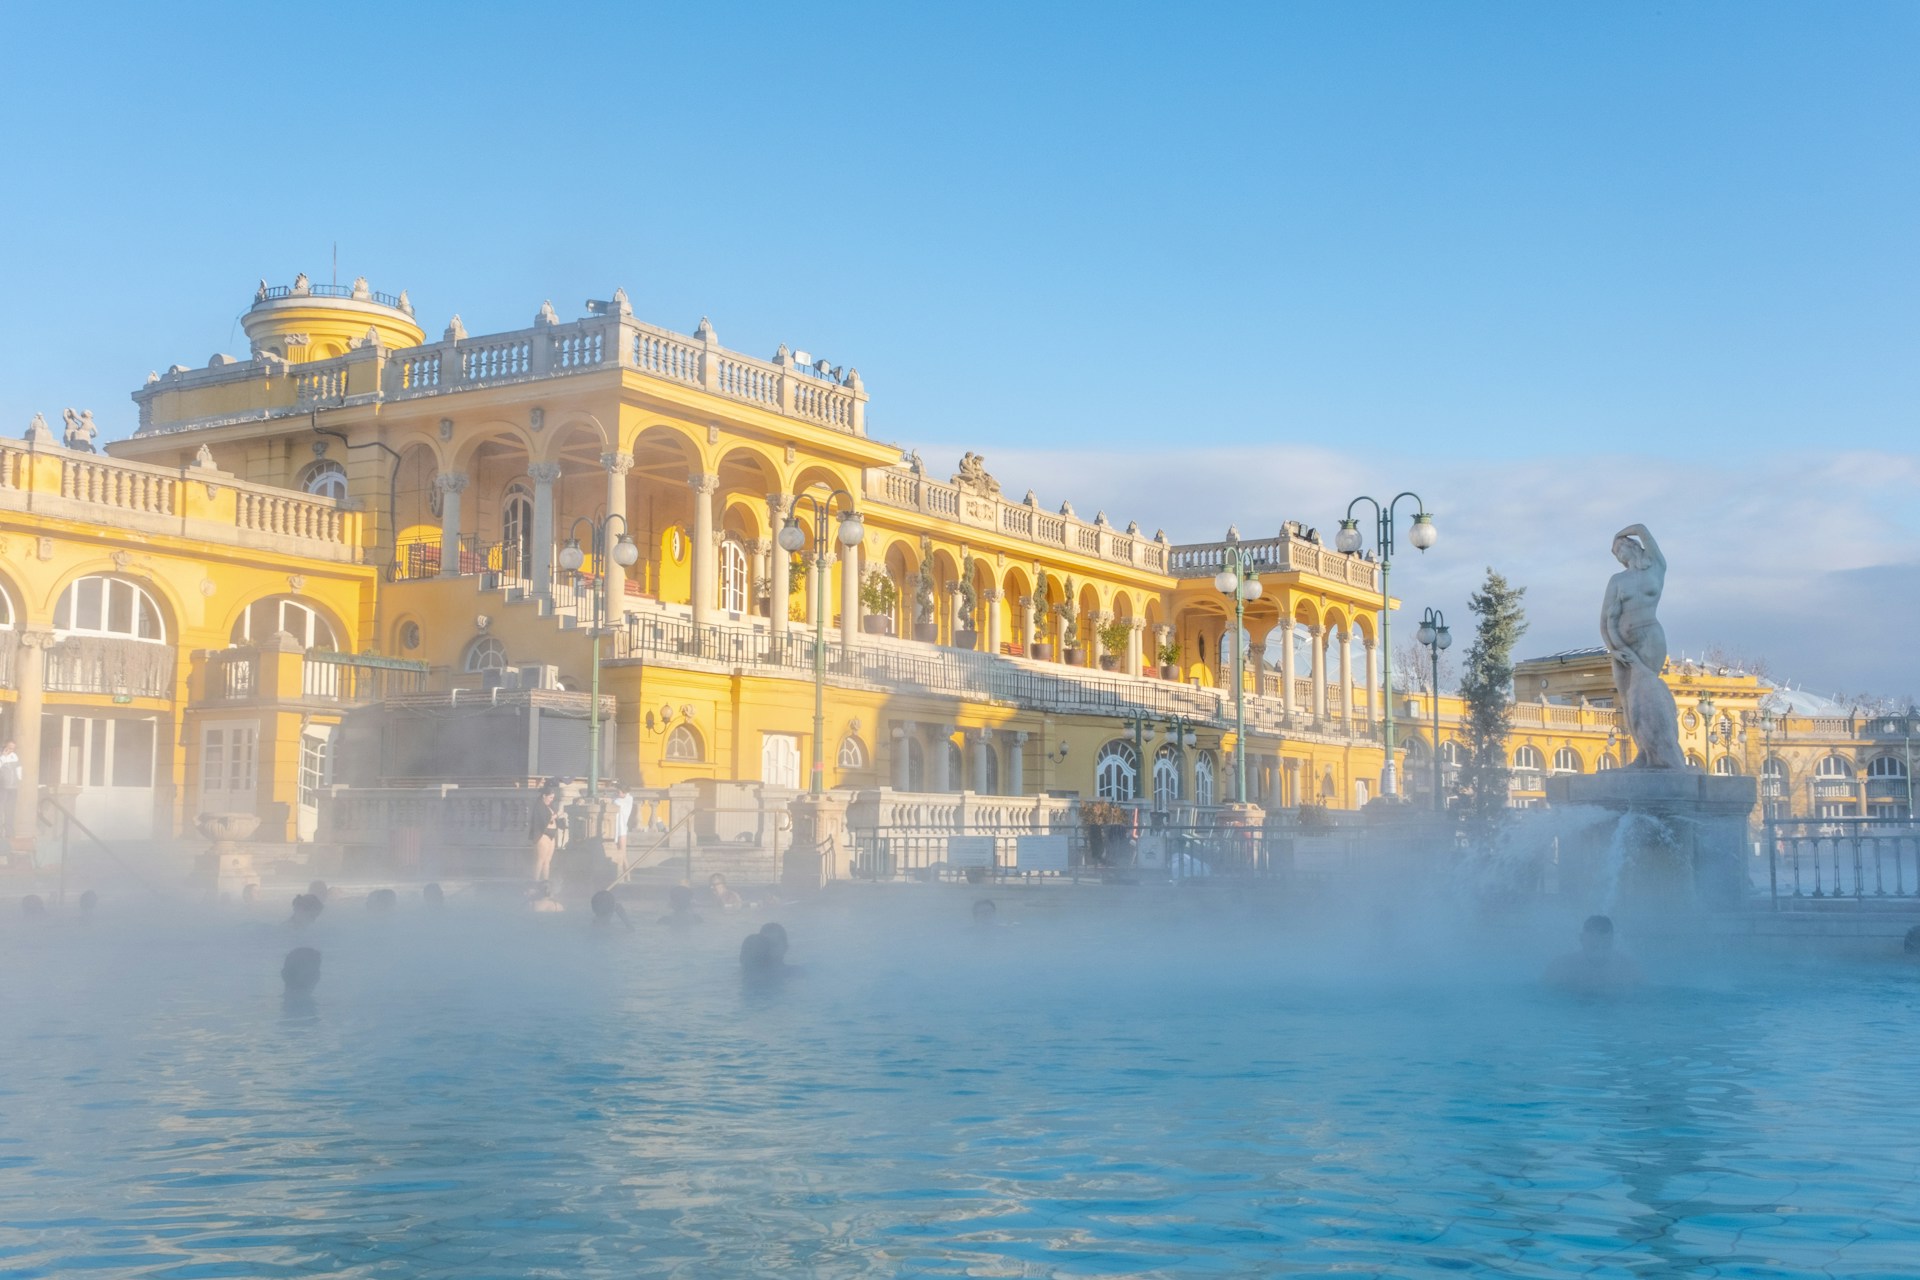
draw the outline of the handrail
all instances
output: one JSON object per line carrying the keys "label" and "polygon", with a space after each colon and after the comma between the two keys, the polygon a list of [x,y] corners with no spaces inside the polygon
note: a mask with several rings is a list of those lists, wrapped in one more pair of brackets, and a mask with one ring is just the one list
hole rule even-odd
{"label": "handrail", "polygon": [[604,887],[610,890],[629,880],[634,871],[642,868],[647,860],[671,842],[675,833],[684,827],[690,826],[697,814],[691,807],[687,813],[673,821],[652,845],[627,861],[612,880]]}
{"label": "handrail", "polygon": [[38,799],[36,814],[42,825],[52,826],[38,810],[50,807],[65,818],[62,838],[63,873],[66,852],[65,843],[72,829],[77,828],[82,835],[140,885],[158,896],[168,896],[135,870],[54,794],[42,794]]}

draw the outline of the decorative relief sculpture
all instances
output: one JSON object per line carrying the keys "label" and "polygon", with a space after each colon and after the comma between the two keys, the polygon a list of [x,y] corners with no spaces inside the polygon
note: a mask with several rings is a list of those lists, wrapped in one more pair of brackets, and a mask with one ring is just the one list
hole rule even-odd
{"label": "decorative relief sculpture", "polygon": [[92,453],[96,451],[93,442],[97,432],[90,410],[79,413],[68,407],[64,412],[65,429],[62,444],[68,449],[83,452]]}
{"label": "decorative relief sculpture", "polygon": [[1663,591],[1667,562],[1644,524],[1632,524],[1615,535],[1611,551],[1624,567],[1609,580],[1603,603],[1600,634],[1611,659],[1619,709],[1639,755],[1635,763],[1648,768],[1679,769],[1687,766],[1679,741],[1677,709],[1673,695],[1661,677],[1667,658],[1667,642],[1656,612]]}

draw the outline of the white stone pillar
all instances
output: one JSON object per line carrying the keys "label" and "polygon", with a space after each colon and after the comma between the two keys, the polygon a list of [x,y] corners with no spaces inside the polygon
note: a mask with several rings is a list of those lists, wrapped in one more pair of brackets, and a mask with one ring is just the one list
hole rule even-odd
{"label": "white stone pillar", "polygon": [[1313,714],[1316,719],[1324,720],[1327,715],[1325,647],[1325,628],[1318,624],[1308,627],[1312,648],[1311,655],[1311,667]]}
{"label": "white stone pillar", "polygon": [[14,659],[16,691],[12,734],[19,759],[20,776],[12,817],[13,847],[30,851],[36,841],[42,752],[42,725],[44,701],[44,672],[46,653],[56,641],[52,630],[21,630]]}
{"label": "white stone pillar", "polygon": [[1036,629],[1032,596],[1021,596],[1018,602],[1021,612],[1021,657],[1030,656],[1035,643]]}
{"label": "white stone pillar", "polygon": [[990,588],[982,593],[986,606],[986,652],[996,654],[1000,653],[1005,638],[1002,599],[1002,593],[999,589]]}
{"label": "white stone pillar", "polygon": [[972,730],[971,739],[974,750],[973,775],[973,790],[980,794],[991,794],[987,785],[990,774],[989,757],[992,749],[991,744],[992,730],[984,728]]}
{"label": "white stone pillar", "polygon": [[1295,650],[1297,637],[1297,623],[1290,618],[1282,621],[1281,628],[1284,634],[1281,665],[1281,674],[1283,709],[1289,717],[1297,712],[1297,701],[1295,696],[1296,666]]}
{"label": "white stone pillar", "polygon": [[788,626],[791,591],[790,554],[779,546],[778,536],[792,510],[794,499],[793,495],[773,494],[767,497],[771,527],[774,531],[774,541],[771,553],[770,576],[769,624],[771,635],[783,636]]}
{"label": "white stone pillar", "polygon": [[466,473],[443,473],[435,477],[434,483],[441,499],[441,543],[439,565],[439,576],[446,577],[458,576],[461,560],[461,496],[470,481]]}
{"label": "white stone pillar", "polygon": [[935,726],[930,748],[930,772],[932,781],[929,790],[935,793],[945,793],[959,789],[953,785],[950,768],[952,725],[942,725]]}
{"label": "white stone pillar", "polygon": [[896,722],[892,739],[893,749],[893,786],[896,791],[907,791],[910,786],[910,742],[915,732],[915,723],[910,721]]}
{"label": "white stone pillar", "polygon": [[532,463],[527,474],[534,480],[531,551],[534,593],[540,597],[550,594],[554,556],[553,549],[555,515],[554,510],[553,487],[563,471],[559,463]]}
{"label": "white stone pillar", "polygon": [[1376,643],[1369,637],[1365,649],[1365,699],[1366,721],[1369,731],[1379,715],[1378,697],[1379,687],[1379,671]]}
{"label": "white stone pillar", "polygon": [[[611,555],[621,536],[632,537],[626,522],[627,498],[627,477],[635,462],[631,453],[616,453],[602,454],[602,464],[607,473],[607,494],[608,530],[606,563],[603,569],[604,609],[609,626],[619,627],[624,617],[626,601],[626,569]],[[621,518],[616,522],[611,518],[616,515]]]}
{"label": "white stone pillar", "polygon": [[1144,660],[1143,650],[1144,620],[1136,617],[1129,619],[1128,640],[1125,653],[1126,674],[1136,678],[1142,675]]}
{"label": "white stone pillar", "polygon": [[1350,728],[1353,718],[1353,677],[1351,656],[1352,636],[1351,626],[1337,628],[1338,642],[1340,646],[1339,671],[1340,677],[1340,716],[1344,724]]}
{"label": "white stone pillar", "polygon": [[691,556],[691,618],[696,626],[710,624],[717,602],[717,547],[714,530],[714,496],[719,486],[718,475],[697,474],[689,477],[688,483],[693,495],[693,520]]}
{"label": "white stone pillar", "polygon": [[[844,645],[853,646],[860,633],[860,596],[861,560],[859,543],[851,546],[842,545],[841,554],[842,589],[842,637]],[[826,619],[821,619],[821,625],[826,625]]]}
{"label": "white stone pillar", "polygon": [[1002,787],[1002,793],[1015,796],[1025,795],[1024,778],[1024,748],[1029,736],[1026,732],[1015,732],[1009,744],[1008,759],[1008,775]]}

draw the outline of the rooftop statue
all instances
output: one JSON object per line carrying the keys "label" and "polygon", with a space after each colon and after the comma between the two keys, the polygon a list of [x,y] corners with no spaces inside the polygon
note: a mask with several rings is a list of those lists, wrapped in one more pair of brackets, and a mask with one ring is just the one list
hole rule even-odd
{"label": "rooftop statue", "polygon": [[1655,613],[1663,591],[1667,564],[1651,533],[1643,524],[1631,524],[1615,535],[1611,551],[1624,567],[1609,580],[1603,604],[1600,633],[1611,659],[1618,704],[1638,754],[1636,763],[1648,768],[1681,769],[1687,765],[1679,743],[1677,709],[1673,695],[1661,677],[1667,658],[1667,640]]}
{"label": "rooftop statue", "polygon": [[959,487],[986,495],[999,495],[1001,486],[985,469],[983,456],[968,451],[961,459],[958,472],[951,481]]}
{"label": "rooftop statue", "polygon": [[63,446],[69,449],[88,453],[95,452],[94,439],[98,433],[90,410],[77,414],[73,408],[67,408],[63,415],[65,423]]}

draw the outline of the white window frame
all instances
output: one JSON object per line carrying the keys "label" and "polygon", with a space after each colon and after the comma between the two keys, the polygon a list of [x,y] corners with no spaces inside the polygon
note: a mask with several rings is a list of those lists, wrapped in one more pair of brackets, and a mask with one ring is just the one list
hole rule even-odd
{"label": "white window frame", "polygon": [[721,544],[720,607],[727,613],[743,616],[747,613],[750,601],[750,567],[748,553],[737,539],[727,538]]}
{"label": "white window frame", "polygon": [[324,459],[311,465],[302,479],[302,491],[314,496],[343,500],[348,496],[348,480],[346,470],[340,462]]}
{"label": "white window frame", "polygon": [[[131,580],[110,575],[85,575],[68,584],[57,598],[54,615],[54,628],[57,635],[103,636],[160,644],[167,643],[165,616],[156,599],[143,587]],[[99,594],[99,627],[76,626],[80,613],[81,597],[95,591]],[[130,630],[112,629],[113,597],[122,590],[130,593],[129,608]],[[140,635],[142,619],[150,609],[154,635]]]}
{"label": "white window frame", "polygon": [[1131,743],[1116,738],[1102,746],[1096,756],[1094,767],[1096,797],[1100,800],[1118,803],[1128,803],[1137,799],[1139,794],[1140,763]]}

